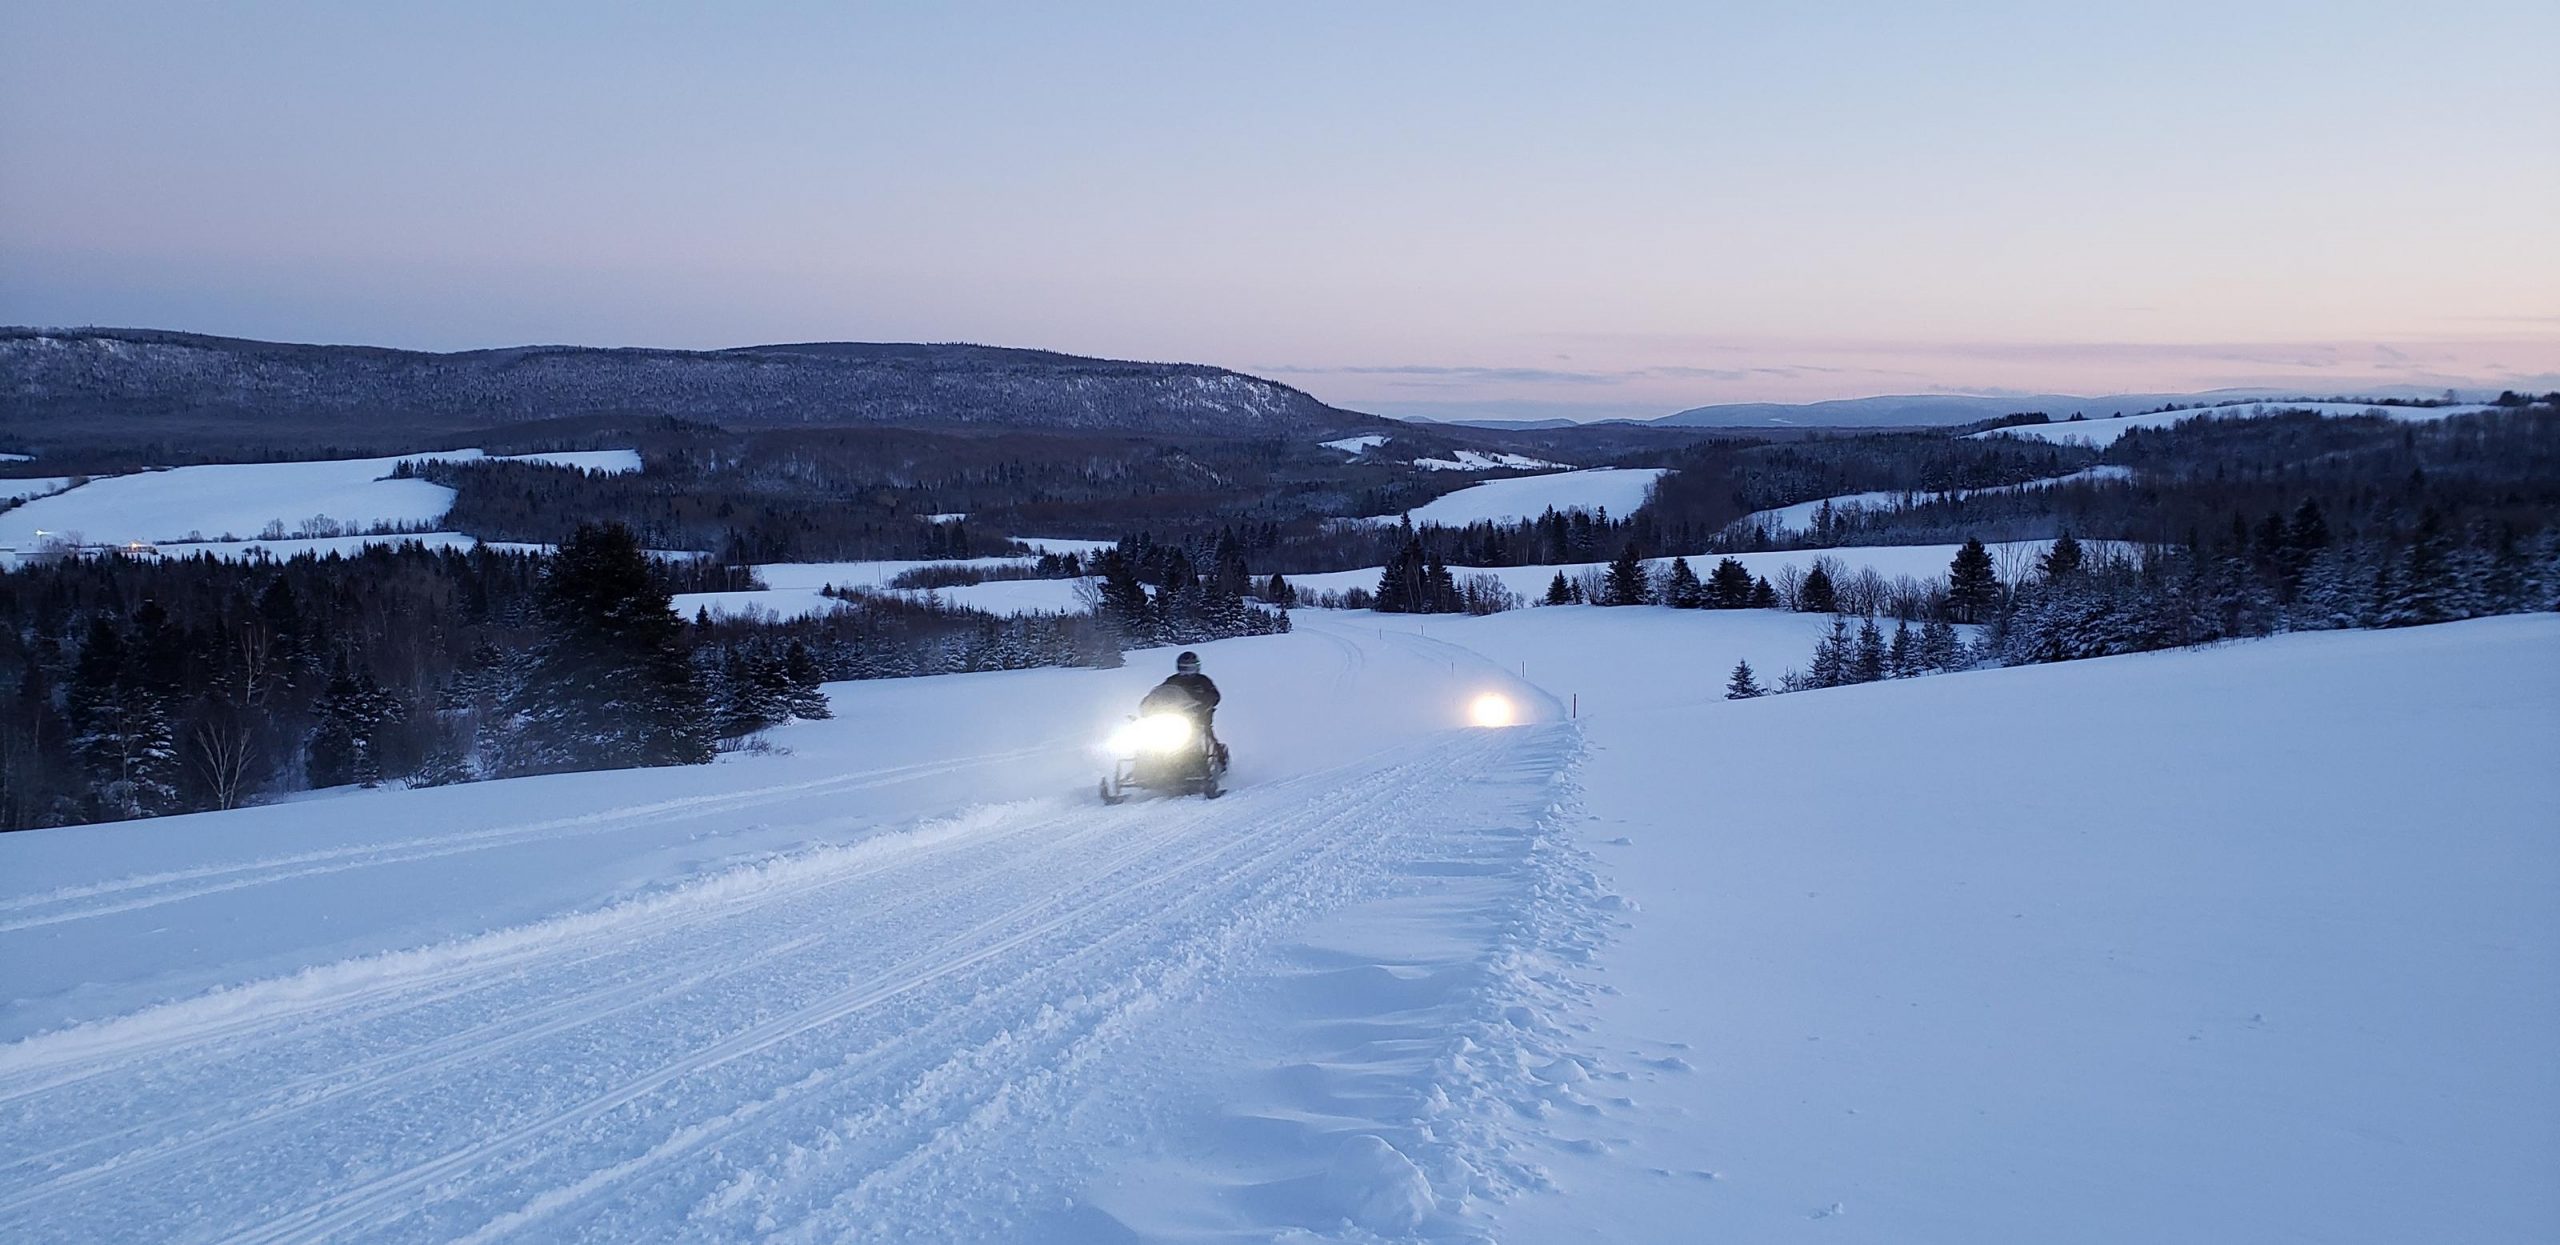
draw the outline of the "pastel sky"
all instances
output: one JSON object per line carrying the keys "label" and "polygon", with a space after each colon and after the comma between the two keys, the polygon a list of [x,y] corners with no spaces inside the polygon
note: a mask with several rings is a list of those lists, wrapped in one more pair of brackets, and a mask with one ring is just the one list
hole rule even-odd
{"label": "pastel sky", "polygon": [[169,327],[256,337],[448,349],[535,341],[704,347],[805,339],[964,340],[1221,364],[1289,380],[1341,405],[1403,415],[1648,415],[1704,403],[1936,391],[2148,391],[2265,384],[2341,393],[2383,384],[2560,385],[2560,3],[1644,4],[158,4],[0,0],[0,323]]}

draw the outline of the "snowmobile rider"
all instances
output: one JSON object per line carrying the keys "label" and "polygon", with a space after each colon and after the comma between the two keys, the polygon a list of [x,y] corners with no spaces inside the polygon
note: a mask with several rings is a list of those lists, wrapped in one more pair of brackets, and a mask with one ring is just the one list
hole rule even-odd
{"label": "snowmobile rider", "polygon": [[1215,738],[1213,726],[1214,711],[1222,698],[1216,684],[1200,672],[1200,661],[1196,653],[1184,650],[1176,659],[1176,672],[1154,688],[1142,699],[1141,712],[1172,712],[1184,714],[1192,719],[1223,765],[1227,755],[1226,746]]}

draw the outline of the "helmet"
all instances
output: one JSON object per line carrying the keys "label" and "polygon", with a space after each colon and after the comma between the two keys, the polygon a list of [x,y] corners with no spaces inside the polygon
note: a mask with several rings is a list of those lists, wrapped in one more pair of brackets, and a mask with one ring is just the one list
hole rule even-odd
{"label": "helmet", "polygon": [[1177,673],[1196,673],[1200,667],[1200,660],[1195,652],[1185,651],[1178,655],[1176,662]]}

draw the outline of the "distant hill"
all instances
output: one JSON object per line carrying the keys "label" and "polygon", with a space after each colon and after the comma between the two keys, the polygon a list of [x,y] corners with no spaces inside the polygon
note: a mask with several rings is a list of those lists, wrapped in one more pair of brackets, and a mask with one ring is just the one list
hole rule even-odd
{"label": "distant hill", "polygon": [[2168,404],[2205,405],[2238,401],[2323,398],[2438,398],[2444,390],[2396,384],[2334,395],[2294,390],[2239,388],[2189,393],[2120,394],[2094,397],[2059,394],[1981,395],[1897,395],[1796,404],[1760,403],[1718,404],[1687,409],[1649,422],[1657,425],[1706,428],[1831,427],[1914,427],[1962,424],[2019,412],[2042,412],[2062,420],[2077,412],[2095,418],[2154,410]]}
{"label": "distant hill", "polygon": [[0,429],[19,440],[47,442],[66,436],[270,435],[298,427],[348,440],[398,431],[429,433],[593,416],[683,418],[734,427],[853,426],[1074,429],[1219,435],[1339,434],[1390,425],[1375,417],[1339,410],[1287,385],[1206,365],[1102,360],[1035,350],[956,344],[800,343],[699,351],[542,346],[434,353],[372,347],[283,344],[152,330],[0,328]]}

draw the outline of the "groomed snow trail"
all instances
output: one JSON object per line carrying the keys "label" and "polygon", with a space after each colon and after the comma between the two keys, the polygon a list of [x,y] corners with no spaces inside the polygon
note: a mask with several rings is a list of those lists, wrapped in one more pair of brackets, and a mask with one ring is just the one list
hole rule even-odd
{"label": "groomed snow trail", "polygon": [[[1414,888],[1451,849],[1508,854],[1524,900],[1537,891],[1537,822],[1571,753],[1572,727],[1548,723],[1502,731],[1422,734],[1366,760],[1238,790],[1225,799],[1102,808],[1056,798],[985,806],[852,843],[793,852],[607,907],[421,949],[328,964],[0,1047],[0,1237],[22,1242],[130,1239],[272,1242],[338,1240],[975,1239],[1076,1234],[1064,1215],[1097,1140],[1072,1125],[1080,1107],[1122,1091],[1134,1055],[1313,921]],[[18,920],[237,880],[213,874],[154,879],[126,894],[55,895],[10,914]],[[264,869],[327,868],[353,860],[264,861]],[[389,856],[464,844],[393,844]]]}

